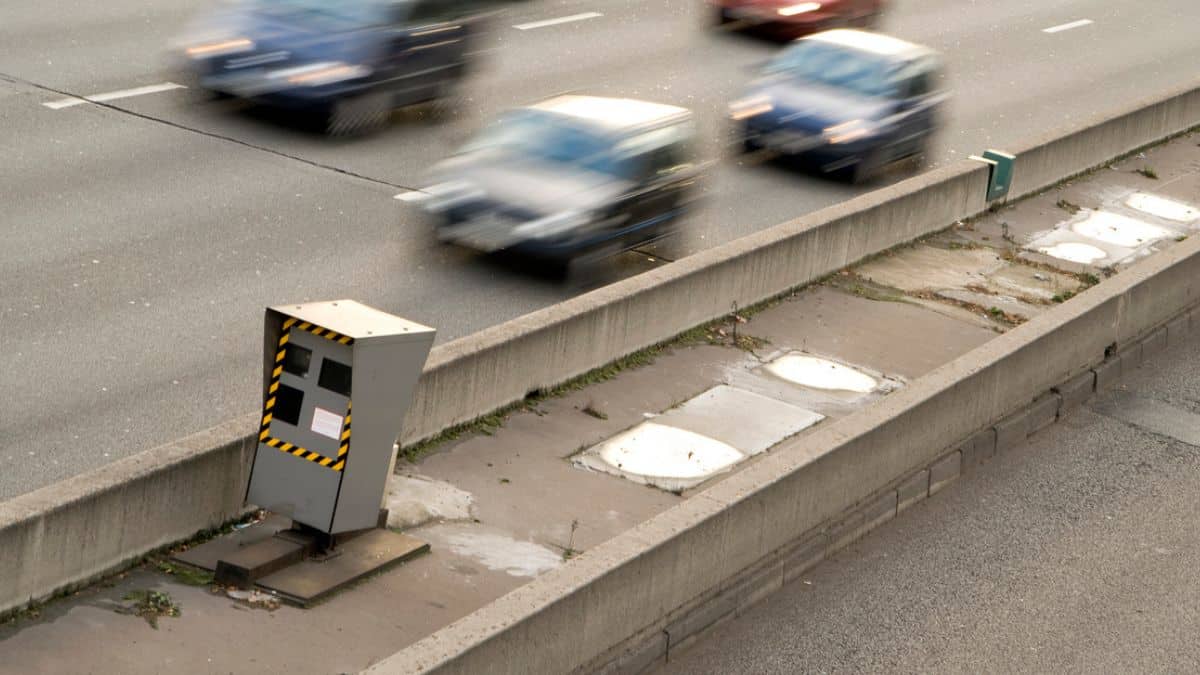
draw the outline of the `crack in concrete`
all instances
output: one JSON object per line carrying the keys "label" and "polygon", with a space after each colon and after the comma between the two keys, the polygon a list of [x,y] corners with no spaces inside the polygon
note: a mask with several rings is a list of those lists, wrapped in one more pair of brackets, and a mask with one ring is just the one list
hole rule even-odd
{"label": "crack in concrete", "polygon": [[44,85],[15,76],[0,72],[0,79],[13,84],[21,84],[41,91],[55,94],[64,97],[83,99],[89,104],[108,109],[116,112],[184,131],[227,142],[250,149],[259,151],[345,176],[388,187],[395,190],[420,191],[419,188],[390,182],[305,158],[217,133],[191,127],[186,125],[128,109],[109,103],[91,100],[86,96]]}

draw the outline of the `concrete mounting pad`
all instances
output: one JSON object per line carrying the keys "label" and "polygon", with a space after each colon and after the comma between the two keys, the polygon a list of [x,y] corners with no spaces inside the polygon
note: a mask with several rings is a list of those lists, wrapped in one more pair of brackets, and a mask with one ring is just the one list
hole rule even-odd
{"label": "concrete mounting pad", "polygon": [[429,544],[409,536],[383,529],[371,529],[339,545],[336,554],[319,559],[310,558],[283,568],[258,580],[257,586],[290,601],[307,607],[334,592],[366,576],[429,551]]}

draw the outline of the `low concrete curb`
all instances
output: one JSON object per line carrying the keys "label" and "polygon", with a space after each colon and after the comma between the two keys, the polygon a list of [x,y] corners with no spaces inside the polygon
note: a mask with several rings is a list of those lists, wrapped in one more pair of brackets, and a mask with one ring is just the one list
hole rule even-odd
{"label": "low concrete curb", "polygon": [[[408,444],[471,420],[724,315],[733,307],[753,305],[814,281],[872,255],[932,233],[983,211],[987,169],[981,164],[964,160],[712,249],[435,348],[418,385],[401,442]],[[0,506],[0,559],[21,572],[0,577],[0,616],[120,566],[166,543],[182,540],[240,514],[256,416],[249,416],[15,499]],[[1016,197],[1103,163],[1120,154],[1187,130],[1200,121],[1200,87],[1192,86],[1018,149]],[[1122,356],[1114,370],[1097,371],[1097,386],[1141,359],[1141,347]],[[106,514],[103,524],[95,522],[97,512]]]}
{"label": "low concrete curb", "polygon": [[783,443],[760,462],[511,593],[368,669],[372,675],[427,672],[450,673],[639,672],[658,663],[704,630],[728,618],[897,513],[901,501],[911,504],[955,480],[963,469],[964,448],[978,458],[994,438],[997,453],[1008,447],[1058,419],[1064,389],[1070,388],[1076,405],[1094,392],[1098,368],[1136,353],[1139,361],[1148,344],[1170,344],[1173,335],[1197,329],[1200,297],[1200,240],[1189,240],[1094,288],[940,368],[876,404],[807,436]]}
{"label": "low concrete curb", "polygon": [[255,445],[245,432],[257,422],[257,415],[238,419],[164,447],[121,460],[87,473],[0,503],[0,601],[0,614],[74,589],[138,559],[145,553],[220,526],[242,514],[249,464]]}

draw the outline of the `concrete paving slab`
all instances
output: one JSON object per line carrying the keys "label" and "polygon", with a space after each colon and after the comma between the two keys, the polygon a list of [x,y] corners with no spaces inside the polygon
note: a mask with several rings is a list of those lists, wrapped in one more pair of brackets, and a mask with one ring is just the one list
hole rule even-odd
{"label": "concrete paving slab", "polygon": [[962,288],[985,283],[988,275],[1008,265],[992,248],[945,249],[923,244],[898,250],[888,255],[881,256],[856,269],[859,275],[869,280],[907,292],[934,291],[946,288]]}
{"label": "concrete paving slab", "polygon": [[945,289],[937,291],[937,296],[948,300],[965,303],[983,308],[987,310],[998,309],[1006,314],[1028,319],[1032,318],[1046,311],[1049,307],[1045,305],[1039,305],[1026,302],[1014,297],[1005,295],[993,295],[976,291],[961,289]]}
{"label": "concrete paving slab", "polygon": [[829,356],[890,376],[897,375],[907,379],[914,379],[995,337],[995,331],[953,319],[908,302],[876,301],[823,286],[803,291],[787,303],[788,311],[767,311],[755,316],[746,329],[749,333],[768,340],[779,350],[793,349]]}
{"label": "concrete paving slab", "polygon": [[653,422],[695,432],[728,444],[747,456],[759,454],[787,438],[807,429],[824,419],[823,415],[767,396],[726,385],[720,385],[654,418]]}
{"label": "concrete paving slab", "polygon": [[1082,286],[1080,280],[1072,275],[1037,268],[1030,265],[1018,264],[1010,264],[988,275],[986,286],[989,290],[1001,294],[1011,294],[1020,298],[1051,302],[1055,296],[1061,297],[1065,292],[1078,293]]}

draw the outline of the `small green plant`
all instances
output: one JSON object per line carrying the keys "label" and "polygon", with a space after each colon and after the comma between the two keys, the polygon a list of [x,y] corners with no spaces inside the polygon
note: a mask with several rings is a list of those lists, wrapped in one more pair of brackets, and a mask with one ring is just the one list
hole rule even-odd
{"label": "small green plant", "polygon": [[158,617],[178,617],[181,612],[180,606],[176,604],[167,592],[151,590],[135,590],[125,595],[123,599],[131,604],[117,607],[114,611],[118,613],[143,617],[152,628],[158,630]]}
{"label": "small green plant", "polygon": [[1005,315],[1004,311],[994,306],[987,309],[987,312],[993,317],[998,319],[1002,319]]}
{"label": "small green plant", "polygon": [[1149,179],[1156,180],[1158,179],[1158,175],[1152,167],[1148,166],[1145,166],[1141,168],[1136,170],[1135,172]]}
{"label": "small green plant", "polygon": [[173,563],[169,561],[160,559],[154,562],[154,566],[161,572],[171,576],[178,581],[186,585],[195,586],[206,586],[213,582],[214,575],[209,572]]}
{"label": "small green plant", "polygon": [[1089,273],[1082,273],[1079,277],[1082,282],[1088,286],[1093,286],[1099,283],[1100,279],[1096,275]]}
{"label": "small green plant", "polygon": [[511,482],[509,479],[505,478],[500,478],[499,481],[500,484],[510,484]]}
{"label": "small green plant", "polygon": [[1178,242],[1182,242],[1184,241],[1189,237],[1186,235],[1181,235],[1176,237],[1175,237],[1174,241],[1178,243]]}
{"label": "small green plant", "polygon": [[567,545],[563,550],[562,557],[565,562],[579,555],[581,552],[574,548],[573,545],[574,537],[579,524],[578,519],[574,519],[571,524],[569,539]]}
{"label": "small green plant", "polygon": [[1074,292],[1069,290],[1055,295],[1051,298],[1053,302],[1057,303],[1061,303],[1072,298],[1075,294]]}

